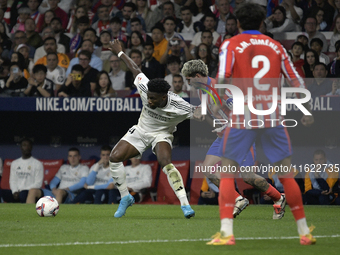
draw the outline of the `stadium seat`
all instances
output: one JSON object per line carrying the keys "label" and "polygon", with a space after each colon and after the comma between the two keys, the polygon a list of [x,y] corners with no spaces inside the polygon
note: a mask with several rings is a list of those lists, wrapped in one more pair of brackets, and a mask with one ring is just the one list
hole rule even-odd
{"label": "stadium seat", "polygon": [[[174,204],[179,204],[179,201],[173,190],[168,182],[167,176],[163,173],[160,173],[159,179],[157,187],[157,202],[159,203]],[[184,160],[186,161],[174,161],[172,162],[181,174],[183,179],[183,183],[186,184],[188,178],[190,166],[190,161],[188,160]]]}
{"label": "stadium seat", "polygon": [[96,160],[95,159],[91,159],[87,160],[82,159],[81,158],[80,163],[89,167],[90,169],[96,162]]}
{"label": "stadium seat", "polygon": [[159,171],[159,165],[158,161],[141,161],[141,164],[146,164],[150,165],[150,166],[152,170],[152,182],[150,188],[148,188],[149,194],[147,194],[143,201],[140,203],[144,204],[142,203],[146,204],[152,202],[151,193],[153,193],[156,191],[157,181],[158,183]]}
{"label": "stadium seat", "polygon": [[[58,159],[60,160],[39,160],[43,163],[44,169],[44,176],[42,188],[46,187],[45,186],[45,182],[46,180],[48,184],[53,179],[56,173],[57,173],[64,161],[63,159]],[[10,167],[13,160],[14,159],[6,159],[4,162],[3,173],[0,185],[1,189],[10,189],[9,181],[10,173]]]}
{"label": "stadium seat", "polygon": [[[190,177],[192,178],[190,188],[190,201],[189,199],[190,204],[198,204],[198,200],[199,200],[202,183],[204,178],[198,173],[197,173],[194,168]],[[202,164],[204,162],[202,161],[196,161],[194,166],[198,166]]]}
{"label": "stadium seat", "polygon": [[42,188],[45,188],[45,183],[47,183],[49,184],[56,174],[60,168],[63,164],[64,160],[62,159],[58,159],[60,160],[39,160],[43,163],[44,169],[44,176]]}
{"label": "stadium seat", "polygon": [[9,181],[10,173],[10,168],[11,164],[14,159],[5,159],[3,166],[3,170],[2,177],[0,185],[1,190],[2,189],[10,189]]}

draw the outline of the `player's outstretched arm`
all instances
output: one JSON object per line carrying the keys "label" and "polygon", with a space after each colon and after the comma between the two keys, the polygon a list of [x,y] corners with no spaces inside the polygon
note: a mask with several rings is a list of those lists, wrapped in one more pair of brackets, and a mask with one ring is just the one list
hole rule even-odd
{"label": "player's outstretched arm", "polygon": [[110,48],[109,48],[111,51],[112,52],[122,59],[125,63],[134,76],[134,77],[138,75],[139,73],[143,73],[142,72],[132,59],[125,54],[122,50],[119,40],[116,39],[110,42]]}

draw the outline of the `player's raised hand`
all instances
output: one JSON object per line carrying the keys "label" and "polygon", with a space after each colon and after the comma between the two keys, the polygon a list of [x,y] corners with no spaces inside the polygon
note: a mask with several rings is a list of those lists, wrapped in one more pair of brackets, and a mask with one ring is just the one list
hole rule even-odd
{"label": "player's raised hand", "polygon": [[301,120],[301,122],[304,126],[308,127],[312,125],[314,122],[314,117],[311,115],[304,115]]}
{"label": "player's raised hand", "polygon": [[120,51],[123,51],[120,43],[118,39],[114,39],[116,40],[110,41],[110,45],[109,49],[115,54],[117,55]]}

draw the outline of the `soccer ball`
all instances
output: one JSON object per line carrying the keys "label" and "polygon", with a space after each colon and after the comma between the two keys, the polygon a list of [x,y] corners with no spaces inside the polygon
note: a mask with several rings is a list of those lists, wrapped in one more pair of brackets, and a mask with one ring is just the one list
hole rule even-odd
{"label": "soccer ball", "polygon": [[56,216],[59,210],[59,205],[56,199],[50,196],[45,196],[41,198],[40,198],[36,204],[36,210],[37,214],[41,217],[45,217]]}

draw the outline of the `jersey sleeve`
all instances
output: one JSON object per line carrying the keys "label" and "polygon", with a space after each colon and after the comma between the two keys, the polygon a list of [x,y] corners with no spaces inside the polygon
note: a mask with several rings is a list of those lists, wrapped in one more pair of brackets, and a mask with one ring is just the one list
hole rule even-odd
{"label": "jersey sleeve", "polygon": [[139,73],[136,77],[134,81],[134,84],[137,88],[140,95],[141,99],[143,103],[143,104],[147,103],[147,95],[148,89],[147,85],[149,81],[149,80],[145,75],[144,73]]}
{"label": "jersey sleeve", "polygon": [[219,53],[219,65],[217,74],[216,79],[219,82],[223,82],[225,78],[227,78],[231,77],[232,73],[233,65],[235,61],[235,57],[234,53],[230,48],[230,41],[226,40],[228,41],[224,41],[220,48]]}

